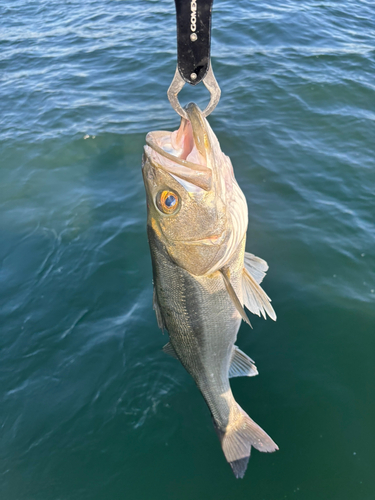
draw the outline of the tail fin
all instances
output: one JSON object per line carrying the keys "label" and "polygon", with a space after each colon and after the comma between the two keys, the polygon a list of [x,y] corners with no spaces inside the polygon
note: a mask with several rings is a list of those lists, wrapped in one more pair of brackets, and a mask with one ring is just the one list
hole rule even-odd
{"label": "tail fin", "polygon": [[236,478],[243,478],[246,471],[252,446],[262,452],[273,452],[279,449],[274,442],[245,412],[238,404],[239,413],[236,412],[235,418],[230,420],[224,432],[214,425],[220,440],[224,454],[231,467]]}

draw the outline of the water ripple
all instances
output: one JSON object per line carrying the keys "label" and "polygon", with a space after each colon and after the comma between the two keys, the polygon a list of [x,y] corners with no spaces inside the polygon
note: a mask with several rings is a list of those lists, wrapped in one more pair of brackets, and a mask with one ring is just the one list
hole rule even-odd
{"label": "water ripple", "polygon": [[[175,12],[172,0],[116,1],[15,0],[1,5],[0,116],[1,179],[0,188],[0,340],[1,497],[7,500],[135,498],[175,498],[176,487],[184,499],[217,496],[244,497],[220,468],[225,466],[213,436],[208,414],[192,381],[177,362],[160,351],[167,340],[158,329],[152,305],[152,274],[145,226],[146,210],[140,160],[147,131],[177,128],[179,119],[169,106],[166,93],[176,66]],[[315,0],[256,3],[224,0],[214,3],[212,49],[214,72],[222,88],[221,102],[209,119],[225,152],[231,157],[237,178],[249,202],[248,250],[265,258],[271,266],[265,284],[279,317],[276,325],[255,320],[251,335],[240,332],[239,338],[262,364],[259,381],[237,380],[232,387],[245,406],[251,398],[254,416],[275,434],[283,454],[272,458],[274,482],[262,464],[250,477],[253,498],[284,498],[301,484],[301,495],[317,498],[373,498],[373,474],[369,443],[374,417],[371,378],[375,316],[374,145],[375,59],[373,2]],[[205,105],[209,96],[204,88],[184,88],[180,99]],[[361,453],[361,462],[349,462],[353,448]]]}

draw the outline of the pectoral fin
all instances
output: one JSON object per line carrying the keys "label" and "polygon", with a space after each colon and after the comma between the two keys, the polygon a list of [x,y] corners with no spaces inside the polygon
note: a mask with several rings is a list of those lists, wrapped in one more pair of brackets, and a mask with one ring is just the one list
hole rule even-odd
{"label": "pectoral fin", "polygon": [[242,351],[236,346],[233,346],[232,356],[231,363],[229,370],[229,378],[235,377],[246,376],[254,376],[258,375],[258,371],[255,365],[253,360],[250,358]]}
{"label": "pectoral fin", "polygon": [[266,261],[248,252],[245,252],[244,259],[244,265],[246,269],[249,273],[255,280],[259,285],[263,281],[263,277],[264,278],[269,267]]}
{"label": "pectoral fin", "polygon": [[243,288],[244,305],[254,314],[258,315],[258,316],[262,315],[266,320],[266,312],[269,317],[275,321],[276,319],[276,315],[274,310],[270,304],[271,300],[264,291],[259,285],[254,277],[250,273],[246,267],[243,270],[242,282]]}
{"label": "pectoral fin", "polygon": [[236,308],[244,321],[249,324],[250,328],[252,326],[248,317],[235,292],[225,271],[221,269],[220,272],[223,276],[224,282],[226,289]]}

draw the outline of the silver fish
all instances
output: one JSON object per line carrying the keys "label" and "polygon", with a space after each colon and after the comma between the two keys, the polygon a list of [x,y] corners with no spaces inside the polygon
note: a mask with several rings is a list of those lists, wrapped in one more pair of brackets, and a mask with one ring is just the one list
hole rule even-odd
{"label": "silver fish", "polygon": [[250,322],[244,308],[259,316],[277,319],[269,298],[260,286],[268,267],[265,261],[245,251],[248,211],[245,197],[235,179],[230,159],[222,153],[218,140],[197,105],[191,103],[186,108],[188,120],[182,118],[180,128],[174,132],[160,131],[147,134],[142,168],[147,200],[148,214],[147,227],[153,267],[154,307],[159,327],[168,331],[170,342],[162,349],[179,360],[195,381],[211,412],[215,429],[220,440],[224,454],[236,477],[244,477],[252,446],[260,451],[272,452],[278,449],[277,445],[245,412],[234,399],[229,382],[229,377],[258,375],[257,369],[252,360],[235,345],[241,319]]}

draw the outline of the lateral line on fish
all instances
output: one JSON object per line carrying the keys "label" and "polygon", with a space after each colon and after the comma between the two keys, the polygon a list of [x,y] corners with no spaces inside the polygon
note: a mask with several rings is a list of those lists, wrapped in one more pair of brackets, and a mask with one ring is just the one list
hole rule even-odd
{"label": "lateral line on fish", "polygon": [[223,269],[219,270],[223,277],[225,286],[229,295],[233,302],[236,308],[240,314],[243,320],[252,328],[252,326],[248,317],[244,309],[239,300],[235,291],[232,286],[228,277],[226,273]]}

